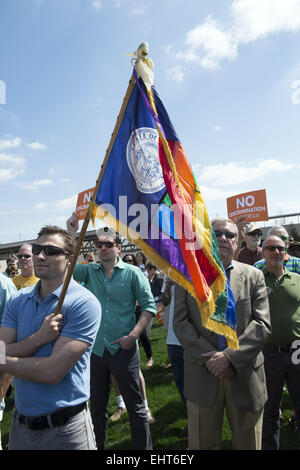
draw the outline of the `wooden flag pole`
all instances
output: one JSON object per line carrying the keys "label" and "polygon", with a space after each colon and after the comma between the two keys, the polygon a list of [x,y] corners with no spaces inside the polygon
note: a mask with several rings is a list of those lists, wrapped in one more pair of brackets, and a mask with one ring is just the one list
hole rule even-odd
{"label": "wooden flag pole", "polygon": [[[102,165],[90,203],[90,207],[94,203],[106,166],[109,156],[113,146],[122,121],[129,99],[135,83],[134,77],[132,76],[129,83],[116,124],[110,140],[109,145],[106,151],[105,157]],[[90,211],[88,210],[83,223],[76,245],[74,254],[65,280],[63,286],[58,303],[56,309],[54,313],[56,315],[60,313],[69,284],[72,277],[79,254],[82,243],[83,243],[90,219]]]}

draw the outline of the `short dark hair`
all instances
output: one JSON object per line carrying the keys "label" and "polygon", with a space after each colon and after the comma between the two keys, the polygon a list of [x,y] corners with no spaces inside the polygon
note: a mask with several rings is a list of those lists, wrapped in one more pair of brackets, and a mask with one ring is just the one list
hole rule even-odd
{"label": "short dark hair", "polygon": [[6,260],[7,266],[8,264],[9,263],[16,263],[17,261],[18,260],[14,257],[11,257]]}
{"label": "short dark hair", "polygon": [[136,253],[136,255],[139,254],[141,255],[143,260],[143,264],[146,265],[147,259],[145,255],[142,251],[140,251]]}
{"label": "short dark hair", "polygon": [[102,227],[100,228],[96,231],[98,239],[94,242],[96,243],[101,236],[106,236],[111,238],[115,241],[116,245],[120,245],[121,244],[121,240],[118,233],[113,229],[109,227],[105,226],[107,227]]}
{"label": "short dark hair", "polygon": [[18,273],[18,269],[16,265],[11,265],[7,267],[5,272],[9,275],[11,272],[12,271],[17,271]]}
{"label": "short dark hair", "polygon": [[148,270],[154,269],[157,270],[157,267],[151,263],[150,262],[146,264],[145,269]]}
{"label": "short dark hair", "polygon": [[65,243],[65,250],[71,254],[74,254],[76,243],[74,236],[64,229],[55,225],[47,225],[43,227],[42,227],[39,232],[37,236],[37,239],[45,235],[58,235],[62,238]]}
{"label": "short dark hair", "polygon": [[126,261],[126,257],[130,256],[131,258],[132,256],[133,261],[135,266],[138,266],[138,264],[135,256],[132,254],[127,253],[127,254],[124,255],[122,259],[125,263]]}

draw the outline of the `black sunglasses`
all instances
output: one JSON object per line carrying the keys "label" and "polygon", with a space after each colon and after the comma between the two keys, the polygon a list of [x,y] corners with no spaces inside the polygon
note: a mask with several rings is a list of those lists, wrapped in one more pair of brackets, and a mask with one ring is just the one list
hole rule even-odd
{"label": "black sunglasses", "polygon": [[112,248],[115,244],[115,242],[109,242],[97,241],[96,243],[96,247],[98,248],[102,248],[104,246],[107,248]]}
{"label": "black sunglasses", "polygon": [[219,230],[214,230],[214,232],[217,238],[222,237],[220,236],[225,235],[226,239],[234,239],[236,236],[236,234],[232,232],[226,231],[228,232],[223,232]]}
{"label": "black sunglasses", "polygon": [[46,256],[57,256],[62,254],[67,255],[71,254],[71,253],[59,247],[51,245],[44,245],[32,244],[32,252],[34,255],[38,255],[43,251]]}
{"label": "black sunglasses", "polygon": [[270,246],[265,246],[264,249],[266,249],[272,252],[275,252],[273,251],[278,250],[280,254],[281,253],[283,252],[287,249],[284,247],[280,246],[276,246],[268,245]]}
{"label": "black sunglasses", "polygon": [[17,257],[18,259],[22,259],[23,258],[27,259],[31,258],[32,255],[24,254],[18,254]]}
{"label": "black sunglasses", "polygon": [[252,236],[256,236],[257,235],[261,237],[262,236],[262,232],[260,231],[253,231],[255,232],[251,232],[246,235]]}

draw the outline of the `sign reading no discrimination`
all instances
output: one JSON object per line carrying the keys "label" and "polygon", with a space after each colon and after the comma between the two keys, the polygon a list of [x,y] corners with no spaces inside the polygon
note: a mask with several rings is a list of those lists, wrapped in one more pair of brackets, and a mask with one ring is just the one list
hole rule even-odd
{"label": "sign reading no discrimination", "polygon": [[245,220],[250,222],[263,221],[268,220],[268,213],[267,204],[266,193],[265,189],[261,190],[253,191],[234,196],[227,199],[227,203],[228,217],[235,222],[241,216],[245,217]]}

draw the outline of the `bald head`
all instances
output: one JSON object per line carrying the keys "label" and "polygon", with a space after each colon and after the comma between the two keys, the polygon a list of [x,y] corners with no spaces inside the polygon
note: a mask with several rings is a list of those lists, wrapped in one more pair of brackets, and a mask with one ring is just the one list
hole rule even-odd
{"label": "bald head", "polygon": [[267,270],[276,274],[280,274],[283,270],[283,266],[285,258],[286,250],[286,246],[284,241],[280,237],[273,235],[269,235],[264,241],[262,247],[266,263]]}

